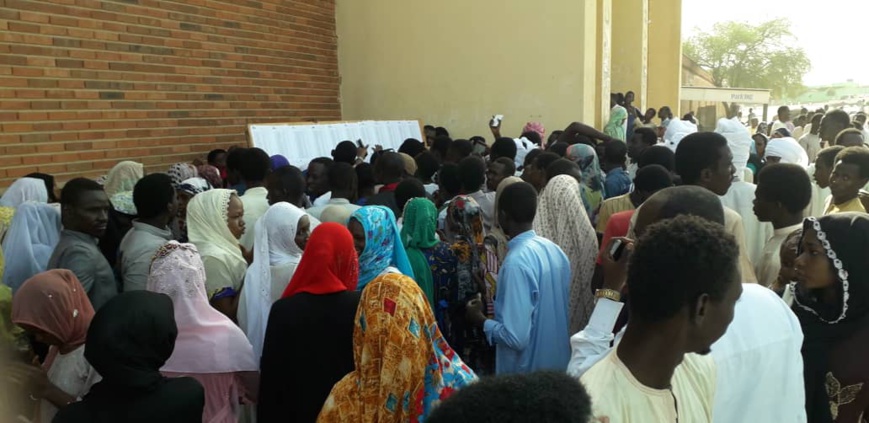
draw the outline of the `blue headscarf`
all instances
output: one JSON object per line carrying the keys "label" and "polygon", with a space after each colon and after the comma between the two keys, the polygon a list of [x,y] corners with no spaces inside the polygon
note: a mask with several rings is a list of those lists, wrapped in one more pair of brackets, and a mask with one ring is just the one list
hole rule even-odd
{"label": "blue headscarf", "polygon": [[359,257],[359,282],[356,289],[361,291],[369,282],[379,276],[387,267],[392,266],[396,268],[403,274],[414,279],[414,274],[406,252],[402,244],[400,235],[393,212],[389,208],[382,206],[367,206],[359,209],[352,214],[351,219],[355,219],[360,222],[364,230],[366,239],[365,249]]}
{"label": "blue headscarf", "polygon": [[287,166],[291,165],[288,159],[282,155],[274,155],[270,157],[271,170],[274,171],[281,167]]}

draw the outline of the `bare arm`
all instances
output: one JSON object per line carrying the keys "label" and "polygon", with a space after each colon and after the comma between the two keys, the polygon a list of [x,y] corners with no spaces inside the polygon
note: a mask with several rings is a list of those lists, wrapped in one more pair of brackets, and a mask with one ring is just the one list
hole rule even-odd
{"label": "bare arm", "polygon": [[594,139],[598,139],[606,142],[613,140],[613,138],[599,131],[592,127],[580,122],[573,122],[566,128],[557,141],[570,143],[573,138],[580,135]]}

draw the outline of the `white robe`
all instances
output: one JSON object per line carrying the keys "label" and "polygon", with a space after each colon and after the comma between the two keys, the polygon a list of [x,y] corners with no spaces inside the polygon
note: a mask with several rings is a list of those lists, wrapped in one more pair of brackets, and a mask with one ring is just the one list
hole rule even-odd
{"label": "white robe", "polygon": [[724,196],[720,196],[723,205],[738,213],[741,217],[745,238],[746,253],[754,268],[759,261],[766,242],[773,234],[773,228],[771,224],[767,222],[759,222],[753,211],[753,204],[755,197],[756,185],[740,181],[734,181],[730,189]]}

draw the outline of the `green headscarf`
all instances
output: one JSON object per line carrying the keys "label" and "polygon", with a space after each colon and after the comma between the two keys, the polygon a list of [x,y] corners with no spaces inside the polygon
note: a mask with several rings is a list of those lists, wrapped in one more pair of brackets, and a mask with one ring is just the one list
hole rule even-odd
{"label": "green headscarf", "polygon": [[430,304],[434,310],[434,290],[433,279],[430,265],[422,250],[436,246],[439,242],[436,232],[438,212],[434,204],[426,198],[413,198],[406,204],[403,214],[403,226],[401,230],[401,238],[418,284],[425,294]]}
{"label": "green headscarf", "polygon": [[623,142],[626,142],[626,136],[624,123],[627,118],[627,111],[624,107],[616,106],[611,111],[610,119],[604,128],[604,133]]}

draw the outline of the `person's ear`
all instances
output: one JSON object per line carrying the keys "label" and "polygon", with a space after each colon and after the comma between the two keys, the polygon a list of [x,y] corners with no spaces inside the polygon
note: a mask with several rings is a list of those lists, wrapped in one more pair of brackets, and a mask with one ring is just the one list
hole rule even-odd
{"label": "person's ear", "polygon": [[701,171],[700,176],[700,180],[703,181],[707,181],[711,180],[712,174],[712,169],[710,168],[706,168]]}
{"label": "person's ear", "polygon": [[708,315],[710,306],[711,300],[708,294],[704,293],[698,297],[693,305],[694,312],[694,316],[693,321],[698,325],[702,324],[704,319]]}

